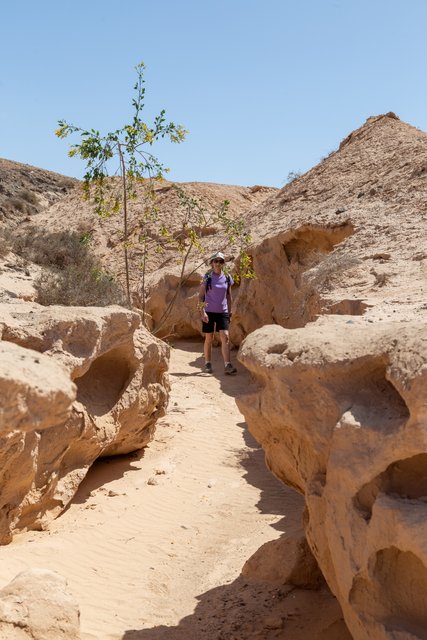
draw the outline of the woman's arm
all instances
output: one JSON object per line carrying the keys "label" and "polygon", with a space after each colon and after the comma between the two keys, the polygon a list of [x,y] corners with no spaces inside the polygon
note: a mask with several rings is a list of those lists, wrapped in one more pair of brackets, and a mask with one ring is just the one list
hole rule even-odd
{"label": "woman's arm", "polygon": [[231,318],[232,313],[231,308],[232,310],[232,299],[231,286],[229,286],[227,292],[227,304],[229,317]]}
{"label": "woman's arm", "polygon": [[206,285],[206,282],[202,282],[199,289],[198,300],[198,309],[199,307],[201,317],[203,322],[207,323],[209,320],[205,308]]}

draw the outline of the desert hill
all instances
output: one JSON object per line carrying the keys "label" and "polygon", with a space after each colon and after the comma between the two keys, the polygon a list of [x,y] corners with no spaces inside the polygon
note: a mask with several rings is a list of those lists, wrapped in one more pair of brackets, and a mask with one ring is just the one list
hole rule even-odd
{"label": "desert hill", "polygon": [[[401,121],[392,113],[368,118],[364,125],[349,135],[334,152],[305,174],[279,190],[275,191],[242,214],[253,241],[249,250],[256,276],[234,288],[235,304],[233,312],[232,341],[237,345],[254,329],[273,322],[289,328],[301,327],[321,314],[341,314],[362,315],[368,320],[401,318],[425,312],[427,272],[427,202],[426,193],[427,171],[427,134]],[[195,310],[200,272],[196,272],[181,289],[179,304],[162,330],[164,335],[174,334],[188,337],[199,335],[199,323]],[[152,279],[147,306],[155,324],[178,283],[177,270],[171,261]]]}
{"label": "desert hill", "polygon": [[[261,202],[277,189],[257,185],[250,187],[204,183],[172,183],[165,180],[154,184],[155,201],[151,202],[147,195],[148,190],[145,185],[136,185],[137,198],[129,203],[129,234],[130,248],[129,252],[131,285],[133,291],[139,292],[141,276],[140,266],[143,254],[141,234],[144,229],[147,234],[148,241],[155,242],[160,239],[160,225],[164,224],[174,235],[181,229],[184,212],[179,200],[175,186],[182,190],[187,198],[197,201],[209,212],[216,210],[226,199],[229,203],[229,215],[233,218],[243,215],[248,209]],[[123,222],[120,214],[101,218],[94,213],[93,205],[82,200],[82,192],[76,188],[51,206],[51,207],[32,218],[31,222],[41,228],[49,223],[49,228],[54,231],[69,229],[84,233],[91,233],[93,239],[92,246],[106,268],[123,282]],[[162,267],[176,265],[178,256],[176,250],[167,247],[161,254],[151,250],[147,265],[147,272],[151,273]],[[206,252],[215,250],[219,243],[224,243],[223,238],[218,237],[219,227],[214,225],[205,230],[202,238]],[[158,221],[141,222],[144,213],[152,205],[158,209]]]}
{"label": "desert hill", "polygon": [[238,301],[234,338],[237,343],[254,328],[273,321],[286,327],[300,327],[324,313],[349,313],[373,319],[403,318],[410,314],[423,312],[427,294],[427,134],[401,121],[394,114],[390,114],[369,118],[365,124],[346,138],[337,150],[308,172],[288,185],[246,214],[254,244],[251,248],[257,279],[243,282]]}
{"label": "desert hill", "polygon": [[23,220],[47,208],[60,199],[77,184],[77,180],[52,172],[28,165],[0,158],[0,223],[9,224]]}

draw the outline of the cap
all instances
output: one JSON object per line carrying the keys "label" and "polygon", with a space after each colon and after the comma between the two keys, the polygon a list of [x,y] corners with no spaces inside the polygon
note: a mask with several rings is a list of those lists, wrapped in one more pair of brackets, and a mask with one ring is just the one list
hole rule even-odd
{"label": "cap", "polygon": [[209,259],[209,263],[210,263],[215,259],[221,259],[225,261],[225,257],[223,253],[221,252],[215,252]]}

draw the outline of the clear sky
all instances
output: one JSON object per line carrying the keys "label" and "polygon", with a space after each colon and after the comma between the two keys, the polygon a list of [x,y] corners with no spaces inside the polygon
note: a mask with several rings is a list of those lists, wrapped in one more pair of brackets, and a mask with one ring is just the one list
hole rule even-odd
{"label": "clear sky", "polygon": [[108,0],[19,0],[1,3],[0,44],[0,156],[79,178],[83,173],[83,163],[67,156],[68,141],[60,141],[53,135],[59,119],[106,132],[129,122],[135,77],[134,66],[143,59],[146,65],[146,118],[148,122],[163,107],[169,119],[186,127],[190,133],[182,145],[163,145],[154,151],[171,170],[170,178],[179,181],[202,181],[247,185],[260,184],[283,186],[289,171],[306,171],[337,146],[340,141],[372,115],[393,111],[404,121],[427,131],[427,0]]}

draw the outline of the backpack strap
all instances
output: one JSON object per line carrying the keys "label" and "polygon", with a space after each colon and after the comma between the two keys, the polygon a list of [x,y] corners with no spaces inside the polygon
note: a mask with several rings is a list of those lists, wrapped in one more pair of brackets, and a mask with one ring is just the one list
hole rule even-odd
{"label": "backpack strap", "polygon": [[[204,276],[203,280],[204,280],[205,284],[205,288],[206,292],[211,288],[212,284],[212,271],[208,271]],[[228,294],[230,289],[231,283],[231,279],[229,274],[226,275],[227,290],[227,294]]]}
{"label": "backpack strap", "polygon": [[205,288],[206,292],[211,288],[212,284],[212,273],[213,272],[209,271],[205,274],[204,278],[205,282]]}

